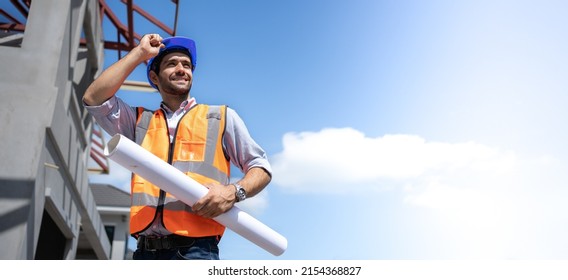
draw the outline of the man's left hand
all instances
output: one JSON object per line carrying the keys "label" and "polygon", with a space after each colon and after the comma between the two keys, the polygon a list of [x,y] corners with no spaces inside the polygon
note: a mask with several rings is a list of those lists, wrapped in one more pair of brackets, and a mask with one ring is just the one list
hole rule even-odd
{"label": "man's left hand", "polygon": [[209,190],[207,194],[195,203],[192,207],[192,211],[196,214],[203,217],[208,218],[214,218],[226,212],[232,208],[236,201],[235,191],[234,187],[217,184],[209,184],[205,185]]}

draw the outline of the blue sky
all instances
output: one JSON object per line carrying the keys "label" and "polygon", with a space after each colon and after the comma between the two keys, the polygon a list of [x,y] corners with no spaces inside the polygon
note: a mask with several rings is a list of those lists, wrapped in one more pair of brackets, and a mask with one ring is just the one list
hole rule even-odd
{"label": "blue sky", "polygon": [[[220,245],[222,259],[273,259],[296,260],[366,259],[373,260],[410,259],[567,259],[568,253],[567,163],[567,133],[565,129],[568,73],[566,1],[298,1],[193,1],[181,0],[177,34],[196,39],[198,61],[191,93],[199,103],[226,104],[235,109],[244,120],[251,134],[266,151],[274,170],[273,182],[258,196],[246,201],[242,208],[286,237],[290,245],[285,253],[277,258],[228,229]],[[134,106],[157,107],[160,99],[157,93],[120,91],[118,95]],[[128,190],[128,172],[113,164],[110,177],[92,176],[90,181],[106,181]],[[140,67],[128,79],[146,82],[144,68]],[[106,67],[116,60],[116,54],[108,54]],[[171,15],[170,5],[164,4],[163,13]],[[140,1],[139,6],[148,7],[148,1]]]}

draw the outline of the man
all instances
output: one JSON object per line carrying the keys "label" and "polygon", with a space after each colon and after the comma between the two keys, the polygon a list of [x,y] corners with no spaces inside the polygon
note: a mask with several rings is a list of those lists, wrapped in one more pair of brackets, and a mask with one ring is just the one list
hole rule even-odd
{"label": "man", "polygon": [[[148,34],[124,57],[104,71],[87,89],[83,98],[84,105],[102,127],[111,135],[120,133],[134,141],[208,188],[208,193],[193,205],[187,205],[133,173],[131,188],[132,198],[130,232],[137,240],[137,249],[134,254],[134,259],[219,259],[218,243],[226,228],[212,219],[230,209],[235,203],[258,194],[271,181],[271,168],[264,151],[251,137],[242,120],[235,111],[225,106],[210,106],[197,103],[190,93],[196,61],[196,50],[194,41],[184,37],[174,37],[163,39],[157,34]],[[153,111],[138,107],[131,107],[115,95],[124,81],[137,66],[148,60],[147,76],[151,85],[158,90],[162,98],[160,109]],[[243,178],[233,183],[229,183],[231,162],[244,173]]]}

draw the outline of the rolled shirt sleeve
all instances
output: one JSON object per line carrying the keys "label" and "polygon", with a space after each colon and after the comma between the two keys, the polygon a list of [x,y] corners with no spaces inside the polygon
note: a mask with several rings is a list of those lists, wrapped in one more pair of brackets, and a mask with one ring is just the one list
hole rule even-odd
{"label": "rolled shirt sleeve", "polygon": [[226,152],[229,157],[231,162],[245,174],[250,169],[256,167],[263,168],[272,177],[272,170],[265,151],[259,146],[251,136],[244,122],[236,112],[236,111],[228,107],[227,110],[226,127],[223,142]]}
{"label": "rolled shirt sleeve", "polygon": [[102,104],[97,106],[90,106],[84,103],[84,105],[87,110],[95,119],[100,126],[111,136],[113,136],[118,133],[123,135],[131,140],[134,140],[134,134],[136,123],[136,113],[135,108],[131,107],[118,97],[113,96]]}

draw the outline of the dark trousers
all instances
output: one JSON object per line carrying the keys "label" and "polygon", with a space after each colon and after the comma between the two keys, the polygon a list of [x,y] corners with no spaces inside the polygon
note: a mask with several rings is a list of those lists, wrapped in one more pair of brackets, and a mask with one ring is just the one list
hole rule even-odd
{"label": "dark trousers", "polygon": [[196,238],[192,245],[160,249],[156,249],[148,248],[139,242],[137,250],[133,253],[133,260],[219,260],[218,238],[214,237],[205,237],[203,238]]}

